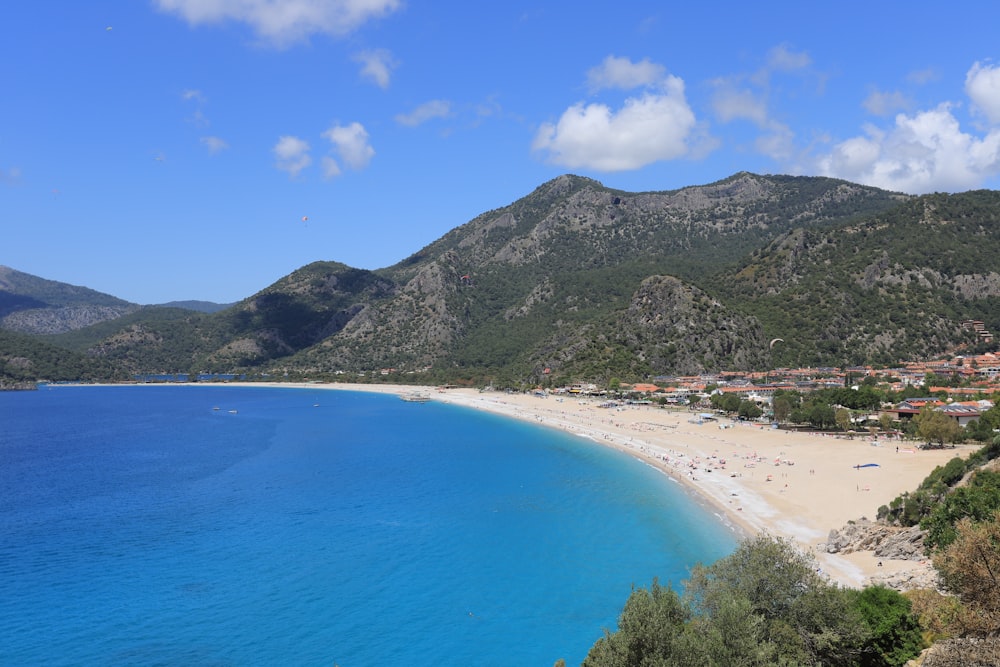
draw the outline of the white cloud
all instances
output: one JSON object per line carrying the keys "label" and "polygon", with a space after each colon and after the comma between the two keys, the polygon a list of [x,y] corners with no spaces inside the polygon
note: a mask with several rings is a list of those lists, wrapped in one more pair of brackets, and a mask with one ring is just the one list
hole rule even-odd
{"label": "white cloud", "polygon": [[653,63],[646,59],[636,63],[627,58],[608,55],[600,65],[589,70],[587,74],[588,88],[593,92],[606,89],[621,89],[628,90],[644,86],[651,86],[661,83],[667,77],[665,68],[661,65]]}
{"label": "white cloud", "polygon": [[[330,141],[332,145],[331,149],[345,166],[358,171],[368,166],[375,153],[374,149],[370,146],[368,133],[360,123],[355,122],[345,126],[336,125],[323,132],[322,136]],[[323,160],[324,175],[328,178],[336,176],[341,173],[340,163],[331,156],[327,156]]]}
{"label": "white cloud", "polygon": [[888,116],[902,110],[909,108],[911,104],[907,97],[898,91],[884,91],[873,90],[863,102],[862,105],[868,112],[876,116]]}
{"label": "white cloud", "polygon": [[1000,67],[993,67],[976,62],[966,75],[965,90],[977,109],[983,113],[990,122],[995,125],[1000,125]]}
{"label": "white cloud", "polygon": [[696,119],[685,98],[683,80],[670,76],[662,82],[663,92],[659,94],[648,93],[640,97],[627,99],[621,109],[616,111],[603,104],[576,104],[565,111],[557,123],[545,123],[539,129],[531,146],[535,150],[546,153],[548,162],[571,168],[587,168],[609,172],[637,169],[655,162],[685,156],[690,150],[688,143],[696,129]]}
{"label": "white cloud", "polygon": [[1000,173],[1000,130],[993,130],[981,138],[962,132],[949,104],[943,104],[934,109],[909,116],[902,114],[896,116],[894,127],[885,132],[871,125],[866,128],[866,136],[854,137],[836,145],[831,152],[816,161],[820,174],[875,186],[890,190],[918,194],[936,191],[962,191],[980,187],[984,180]]}
{"label": "white cloud", "polygon": [[210,154],[216,154],[229,148],[228,143],[222,139],[216,136],[204,136],[199,140],[208,150]]}
{"label": "white cloud", "polygon": [[361,75],[375,83],[380,88],[385,89],[389,88],[391,72],[397,65],[390,51],[383,49],[361,51],[353,55],[353,60],[362,64]]}
{"label": "white cloud", "polygon": [[398,114],[395,118],[396,122],[405,126],[416,126],[435,118],[445,118],[451,115],[451,102],[444,100],[431,100],[420,105],[410,112],[405,114]]}
{"label": "white cloud", "polygon": [[264,40],[278,46],[285,46],[318,33],[339,36],[346,35],[370,20],[382,17],[395,11],[402,6],[402,0],[153,0],[162,11],[179,15],[191,24],[196,25],[234,21],[248,24]]}
{"label": "white cloud", "polygon": [[202,92],[198,90],[194,89],[187,89],[181,92],[181,96],[182,100],[187,101],[194,101],[200,103],[204,103],[206,100]]}
{"label": "white cloud", "polygon": [[308,143],[295,136],[286,135],[280,137],[277,143],[272,149],[277,159],[276,165],[278,169],[288,172],[290,176],[294,178],[304,169],[312,163],[312,159],[309,153],[310,147]]}

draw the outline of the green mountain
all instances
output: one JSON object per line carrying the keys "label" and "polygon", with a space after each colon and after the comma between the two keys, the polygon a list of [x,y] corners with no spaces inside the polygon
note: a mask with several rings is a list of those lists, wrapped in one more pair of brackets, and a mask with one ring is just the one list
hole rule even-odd
{"label": "green mountain", "polygon": [[117,365],[107,360],[53,345],[26,334],[0,329],[0,390],[10,388],[21,388],[34,385],[35,380],[64,381],[126,380],[130,377],[122,373]]}
{"label": "green mountain", "polygon": [[[981,320],[996,331],[1000,279],[989,259],[996,256],[1000,193],[986,192],[912,197],[834,179],[738,174],[717,183],[662,192],[631,193],[610,189],[591,179],[562,175],[506,207],[484,213],[393,266],[373,272],[331,262],[306,265],[251,297],[216,313],[147,307],[90,327],[46,338],[46,342],[110,362],[127,372],[252,372],[318,378],[390,368],[425,381],[602,381],[707,371],[764,369],[773,365],[887,363],[978,345],[975,335],[961,326],[963,319]],[[772,337],[785,341],[770,350]]]}
{"label": "green mountain", "polygon": [[757,318],[770,336],[783,338],[784,344],[776,347],[776,360],[786,365],[893,363],[902,359],[928,358],[962,345],[975,347],[978,339],[960,324],[966,320],[981,320],[991,332],[1000,327],[1000,209],[1000,192],[977,191],[954,195],[935,194],[912,199],[892,209],[849,224],[823,229],[801,229],[782,235],[764,249],[751,254],[736,271],[710,281],[721,298]]}
{"label": "green mountain", "polygon": [[606,380],[614,376],[634,377],[711,369],[763,367],[764,334],[758,322],[703,289],[709,276],[723,271],[791,229],[821,229],[895,207],[907,197],[832,179],[757,176],[742,172],[719,183],[666,192],[628,193],[610,189],[593,180],[570,176],[556,178],[510,206],[480,215],[402,262],[381,272],[400,286],[396,297],[374,303],[333,337],[287,360],[284,366],[312,374],[344,369],[434,367],[444,375],[540,377],[546,368],[556,374]]}

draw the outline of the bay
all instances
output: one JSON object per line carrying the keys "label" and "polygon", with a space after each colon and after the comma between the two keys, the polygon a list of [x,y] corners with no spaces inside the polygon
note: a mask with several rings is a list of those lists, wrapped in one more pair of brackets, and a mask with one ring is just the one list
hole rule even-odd
{"label": "bay", "polygon": [[36,392],[0,392],[0,627],[4,627],[0,664],[139,665],[552,665],[559,657],[578,665],[604,628],[612,629],[632,586],[683,581],[694,562],[710,562],[732,551],[736,538],[719,520],[662,473],[627,455],[572,434],[452,405],[404,402],[390,395],[316,389],[216,386],[44,387]]}

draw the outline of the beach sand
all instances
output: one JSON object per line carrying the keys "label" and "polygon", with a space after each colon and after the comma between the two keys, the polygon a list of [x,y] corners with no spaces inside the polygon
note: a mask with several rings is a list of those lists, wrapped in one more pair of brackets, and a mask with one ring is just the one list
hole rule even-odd
{"label": "beach sand", "polygon": [[624,451],[657,466],[713,506],[742,535],[770,534],[790,539],[803,550],[814,555],[820,568],[833,580],[845,586],[860,587],[868,584],[872,578],[929,568],[929,563],[878,559],[870,552],[831,555],[817,547],[825,542],[830,532],[864,516],[874,521],[879,506],[886,505],[904,491],[913,491],[936,466],[975,450],[971,445],[947,450],[919,450],[912,441],[877,441],[870,437],[853,438],[791,432],[724,418],[698,422],[698,412],[649,406],[600,407],[596,399],[454,389],[369,384],[333,384],[308,386],[409,395],[418,392],[438,401],[497,413],[569,432]]}

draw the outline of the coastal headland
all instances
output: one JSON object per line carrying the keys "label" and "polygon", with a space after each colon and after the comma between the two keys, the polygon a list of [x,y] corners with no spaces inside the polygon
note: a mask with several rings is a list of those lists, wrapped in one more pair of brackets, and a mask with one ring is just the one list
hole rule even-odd
{"label": "coastal headland", "polygon": [[368,384],[312,384],[308,387],[424,396],[436,401],[492,412],[572,433],[645,460],[685,486],[741,535],[765,533],[790,539],[803,550],[814,555],[820,568],[833,580],[845,586],[860,587],[889,576],[910,572],[916,575],[931,568],[929,562],[878,559],[873,553],[828,554],[821,548],[831,531],[863,517],[874,520],[878,509],[906,491],[913,491],[934,468],[957,456],[966,456],[976,448],[968,445],[946,450],[919,450],[912,441],[851,438],[774,429],[764,425],[719,418],[703,418],[699,412],[648,405],[602,407],[599,399],[464,389]]}

